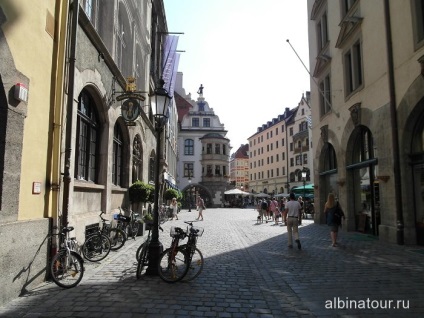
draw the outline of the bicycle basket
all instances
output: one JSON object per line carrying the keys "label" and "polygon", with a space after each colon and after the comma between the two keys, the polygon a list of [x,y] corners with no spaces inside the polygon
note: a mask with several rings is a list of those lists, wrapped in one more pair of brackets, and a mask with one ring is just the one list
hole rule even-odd
{"label": "bicycle basket", "polygon": [[204,232],[204,228],[198,227],[194,227],[194,226],[190,228],[190,232],[195,235],[199,237],[202,236],[203,232]]}
{"label": "bicycle basket", "polygon": [[119,214],[114,214],[113,216],[114,220],[125,222],[130,222],[131,220],[131,218],[130,217]]}
{"label": "bicycle basket", "polygon": [[171,237],[175,237],[181,235],[182,233],[186,233],[186,231],[185,231],[181,228],[172,226],[170,229],[170,235]]}

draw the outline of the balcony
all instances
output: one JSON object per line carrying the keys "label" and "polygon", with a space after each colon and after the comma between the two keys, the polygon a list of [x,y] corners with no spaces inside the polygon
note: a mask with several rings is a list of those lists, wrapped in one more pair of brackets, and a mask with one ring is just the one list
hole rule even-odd
{"label": "balcony", "polygon": [[231,178],[228,176],[220,175],[208,174],[209,175],[202,176],[202,182],[226,182]]}
{"label": "balcony", "polygon": [[296,147],[294,150],[294,154],[298,154],[308,152],[309,150],[309,145],[307,145],[300,147]]}

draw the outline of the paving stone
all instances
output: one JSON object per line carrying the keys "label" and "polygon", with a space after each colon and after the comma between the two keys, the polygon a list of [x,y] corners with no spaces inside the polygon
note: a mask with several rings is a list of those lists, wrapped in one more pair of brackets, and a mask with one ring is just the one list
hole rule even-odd
{"label": "paving stone", "polygon": [[[162,317],[250,317],[255,318],[274,317],[418,317],[424,315],[424,248],[417,246],[400,246],[382,242],[377,239],[365,240],[363,234],[339,232],[339,247],[332,248],[328,226],[315,224],[310,220],[304,220],[300,230],[302,250],[287,249],[287,232],[285,226],[275,226],[271,223],[256,224],[257,212],[252,209],[208,209],[205,213],[205,221],[195,224],[205,229],[203,236],[198,239],[198,248],[202,251],[205,263],[203,271],[198,278],[190,282],[166,283],[154,276],[146,276],[139,280],[135,278],[136,267],[135,252],[144,239],[143,237],[127,241],[124,247],[98,263],[85,262],[86,271],[80,285],[71,289],[62,289],[50,282],[43,283],[0,309],[0,317],[99,317],[103,318]],[[327,309],[326,304],[334,300],[342,305],[348,300],[359,302],[367,299],[371,301],[400,300],[409,301],[409,309],[371,309],[345,308]],[[164,232],[160,234],[160,241],[166,249],[172,241],[169,232],[171,226],[187,227],[183,220],[193,220],[196,215],[182,210],[177,221],[171,221],[163,224]]]}

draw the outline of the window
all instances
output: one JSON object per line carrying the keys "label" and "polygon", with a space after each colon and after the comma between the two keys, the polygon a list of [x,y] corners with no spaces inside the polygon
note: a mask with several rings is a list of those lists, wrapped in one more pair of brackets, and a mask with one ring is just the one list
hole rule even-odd
{"label": "window", "polygon": [[361,49],[361,45],[358,40],[352,47],[344,56],[345,77],[345,81],[346,95],[348,95],[357,90],[362,84],[362,66]]}
{"label": "window", "polygon": [[133,142],[133,160],[132,183],[136,182],[138,180],[142,180],[143,165],[141,164],[143,163],[142,158],[143,158],[142,153],[141,139],[139,135],[136,135]]}
{"label": "window", "polygon": [[350,8],[354,5],[357,0],[343,0],[341,1],[342,9],[342,16],[344,17],[349,12]]}
{"label": "window", "polygon": [[294,166],[294,158],[290,158],[290,166]]}
{"label": "window", "polygon": [[81,4],[87,16],[94,27],[97,27],[96,22],[96,16],[97,0],[83,0]]}
{"label": "window", "polygon": [[289,149],[291,150],[289,151],[293,151],[293,143],[290,143]]}
{"label": "window", "polygon": [[155,178],[155,157],[154,153],[152,153],[149,159],[149,173],[148,178],[149,182],[153,182],[154,184]]}
{"label": "window", "polygon": [[227,149],[226,146],[227,145],[222,145],[222,154],[225,155],[226,155],[227,150],[225,149]]}
{"label": "window", "polygon": [[190,139],[186,139],[184,142],[184,155],[194,155],[194,140]]}
{"label": "window", "polygon": [[75,172],[75,179],[97,182],[97,169],[98,147],[99,135],[98,137],[99,126],[94,102],[89,94],[83,90],[79,97],[77,116],[76,151],[76,156],[75,161],[76,165]]}
{"label": "window", "polygon": [[192,177],[194,176],[193,171],[194,173],[194,167],[193,163],[189,162],[185,162],[184,165],[184,177]]}
{"label": "window", "polygon": [[212,176],[212,165],[207,165],[207,176],[210,177]]}
{"label": "window", "polygon": [[199,102],[198,104],[199,112],[204,112],[205,110],[205,103],[203,102]]}
{"label": "window", "polygon": [[307,154],[303,154],[303,163],[304,165],[308,163],[307,156]]}
{"label": "window", "polygon": [[210,118],[203,118],[203,127],[210,127],[211,125],[211,123]]}
{"label": "window", "polygon": [[122,177],[123,173],[123,144],[122,131],[120,126],[117,122],[114,127],[113,150],[112,174],[112,184],[123,187]]}
{"label": "window", "polygon": [[420,0],[413,0],[412,2],[413,20],[414,40],[416,45],[420,45],[421,46],[424,42],[424,3]]}
{"label": "window", "polygon": [[206,147],[206,151],[207,149],[206,153],[208,154],[212,154],[212,144],[207,144]]}
{"label": "window", "polygon": [[321,17],[317,24],[317,29],[316,27],[317,33],[317,38],[318,48],[320,52],[326,45],[328,41],[328,34],[327,19],[327,15],[325,12]]}
{"label": "window", "polygon": [[293,127],[290,127],[289,132],[289,136],[293,136]]}
{"label": "window", "polygon": [[218,165],[216,165],[215,168],[215,174],[216,176],[220,176],[221,174],[220,166]]}
{"label": "window", "polygon": [[192,118],[192,127],[197,127],[201,126],[199,124],[199,118]]}
{"label": "window", "polygon": [[330,112],[331,108],[331,94],[330,77],[328,74],[324,79],[324,80],[320,82],[319,86],[320,92],[320,110],[321,114],[319,115],[323,116],[329,112]]}
{"label": "window", "polygon": [[215,154],[220,154],[220,146],[222,145],[218,144],[215,144]]}

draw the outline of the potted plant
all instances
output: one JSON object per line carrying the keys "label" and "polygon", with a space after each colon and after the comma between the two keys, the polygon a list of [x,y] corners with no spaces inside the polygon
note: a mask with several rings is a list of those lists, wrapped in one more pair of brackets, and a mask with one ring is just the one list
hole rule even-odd
{"label": "potted plant", "polygon": [[[129,199],[130,200],[132,204],[136,204],[137,206],[141,203],[149,202],[149,200],[151,196],[152,188],[150,185],[143,182],[139,180],[135,181],[130,187],[128,191]],[[138,235],[143,235],[144,233],[145,226],[140,226],[140,229]],[[143,218],[143,223],[147,223],[144,220],[144,215]]]}

